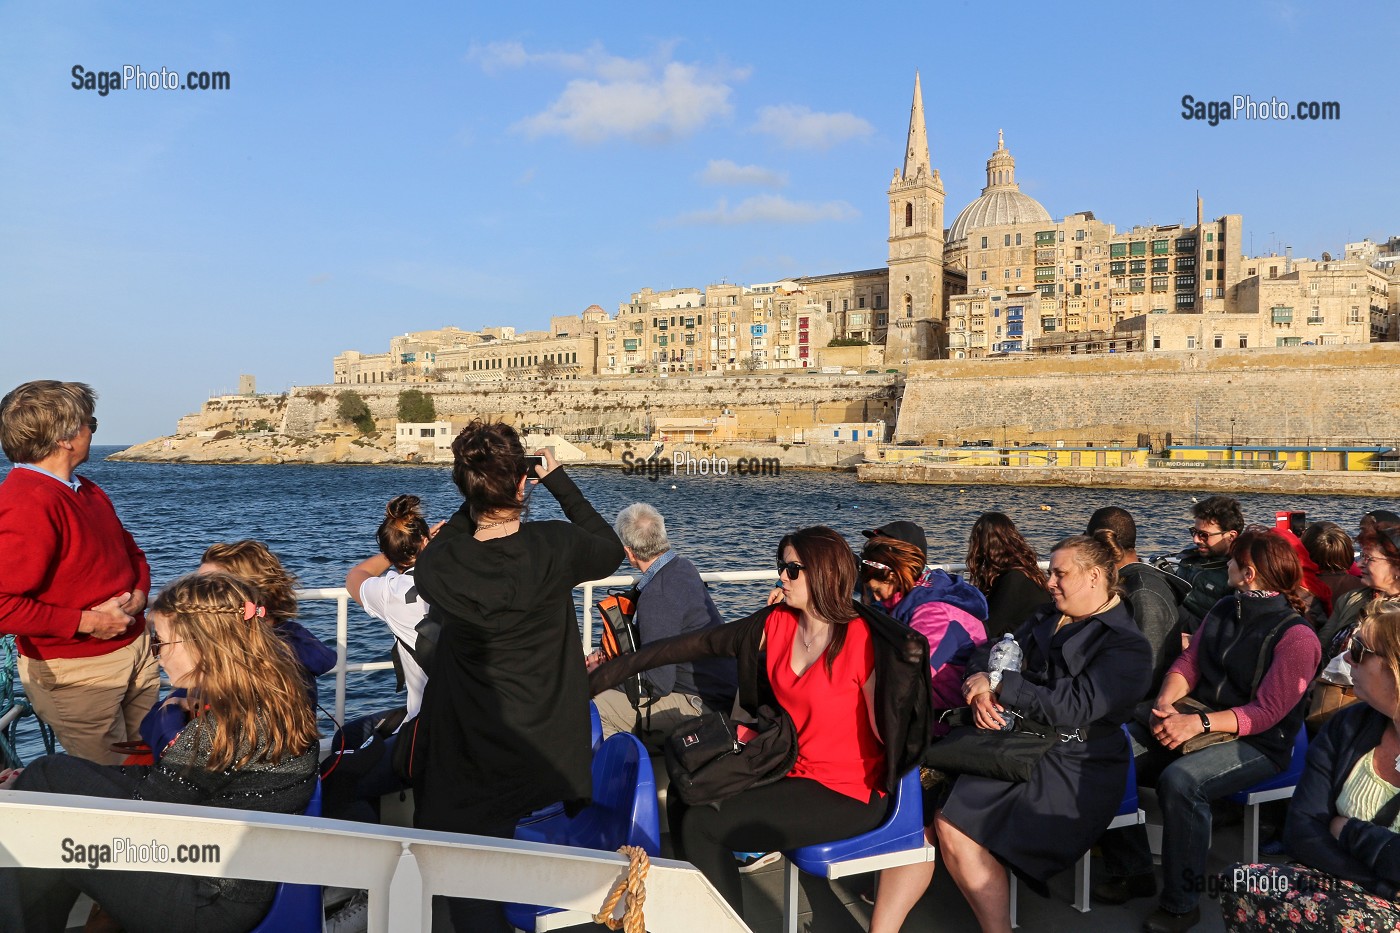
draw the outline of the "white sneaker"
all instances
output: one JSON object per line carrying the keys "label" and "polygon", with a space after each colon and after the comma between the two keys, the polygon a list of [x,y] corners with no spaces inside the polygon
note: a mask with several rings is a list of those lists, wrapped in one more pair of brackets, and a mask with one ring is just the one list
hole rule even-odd
{"label": "white sneaker", "polygon": [[366,933],[368,926],[368,903],[367,892],[359,891],[350,898],[343,907],[326,920],[323,929],[324,933]]}

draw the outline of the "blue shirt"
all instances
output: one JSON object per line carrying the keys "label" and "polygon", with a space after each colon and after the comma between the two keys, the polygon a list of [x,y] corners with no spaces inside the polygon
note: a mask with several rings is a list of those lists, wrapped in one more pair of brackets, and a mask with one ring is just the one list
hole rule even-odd
{"label": "blue shirt", "polygon": [[32,464],[25,463],[21,464],[15,464],[16,468],[24,469],[39,473],[49,477],[71,488],[75,493],[78,492],[82,481],[79,476],[74,475],[71,480],[66,480],[47,470]]}
{"label": "blue shirt", "polygon": [[654,560],[654,561],[638,580],[636,586],[639,591],[643,589],[665,565],[675,558],[676,554],[675,550],[667,550]]}

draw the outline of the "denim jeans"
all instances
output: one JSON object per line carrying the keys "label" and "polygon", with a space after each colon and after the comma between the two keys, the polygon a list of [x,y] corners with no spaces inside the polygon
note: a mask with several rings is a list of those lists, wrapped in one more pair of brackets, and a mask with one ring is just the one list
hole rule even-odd
{"label": "denim jeans", "polygon": [[[1127,727],[1131,737],[1139,785],[1155,787],[1163,818],[1162,859],[1163,873],[1162,908],[1180,914],[1194,908],[1204,887],[1204,873],[1211,842],[1212,823],[1211,802],[1251,786],[1280,771],[1264,754],[1242,739],[1214,745],[1186,755],[1161,747],[1144,726],[1133,722]],[[1140,825],[1107,832],[1099,841],[1108,873],[1119,877],[1152,873],[1153,865],[1146,829]]]}

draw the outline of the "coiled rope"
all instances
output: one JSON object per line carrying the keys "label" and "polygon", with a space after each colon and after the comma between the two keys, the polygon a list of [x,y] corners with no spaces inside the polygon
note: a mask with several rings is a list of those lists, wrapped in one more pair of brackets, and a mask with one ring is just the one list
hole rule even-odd
{"label": "coiled rope", "polygon": [[[630,863],[626,878],[618,881],[607,897],[600,912],[592,917],[595,923],[606,925],[611,930],[623,929],[625,933],[645,933],[644,906],[646,894],[645,889],[645,880],[649,865],[649,856],[643,848],[634,846],[623,846],[616,851],[629,857]],[[620,899],[625,898],[623,915],[620,919],[614,918],[613,914]]]}
{"label": "coiled rope", "polygon": [[17,752],[19,719],[34,715],[39,728],[40,738],[47,753],[52,754],[55,750],[55,739],[51,728],[34,714],[31,705],[16,696],[15,687],[18,679],[16,675],[16,653],[13,636],[4,636],[0,641],[0,716],[14,707],[20,708],[20,716],[0,731],[0,767],[7,768],[21,767],[23,763]]}

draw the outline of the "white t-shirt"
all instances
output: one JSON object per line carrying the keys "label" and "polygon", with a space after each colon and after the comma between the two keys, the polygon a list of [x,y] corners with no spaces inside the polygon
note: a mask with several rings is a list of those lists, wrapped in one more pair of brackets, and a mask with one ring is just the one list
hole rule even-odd
{"label": "white t-shirt", "polygon": [[[416,592],[412,571],[403,574],[392,568],[382,576],[365,580],[360,587],[360,601],[368,614],[387,623],[393,635],[410,646],[416,646],[417,633],[415,627],[427,613],[428,605]],[[407,719],[418,715],[427,678],[426,674],[414,659],[400,647],[400,653],[408,695],[407,704]]]}

